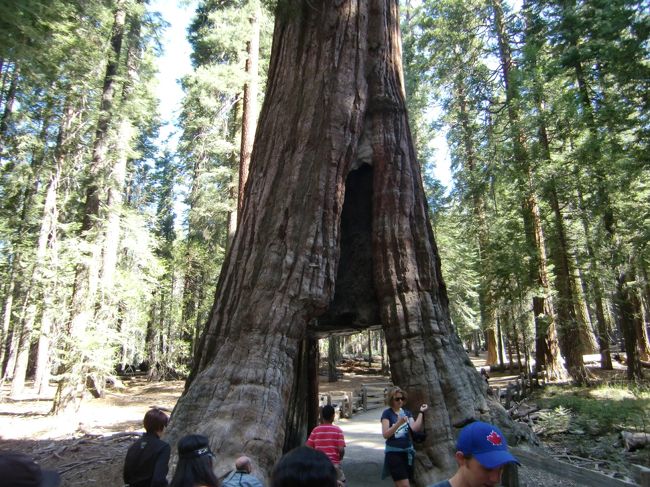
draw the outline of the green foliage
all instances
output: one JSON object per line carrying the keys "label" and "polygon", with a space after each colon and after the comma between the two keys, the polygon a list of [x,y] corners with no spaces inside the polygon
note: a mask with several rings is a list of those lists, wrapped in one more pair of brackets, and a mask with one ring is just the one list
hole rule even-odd
{"label": "green foliage", "polygon": [[479,277],[477,273],[476,252],[476,241],[467,234],[467,227],[461,223],[465,217],[458,213],[457,209],[453,209],[437,216],[436,237],[441,259],[443,274],[450,299],[450,310],[452,322],[455,326],[460,337],[464,339],[469,339],[474,331],[479,328],[480,322],[478,316],[478,299]]}
{"label": "green foliage", "polygon": [[587,389],[560,387],[547,387],[538,399],[539,406],[545,409],[552,409],[542,419],[546,431],[564,432],[571,427],[577,428],[594,436],[625,430],[630,431],[643,431],[647,432],[650,427],[650,391],[646,390],[633,389],[626,386],[603,385],[593,389]]}
{"label": "green foliage", "polygon": [[[247,0],[229,1],[203,0],[199,5],[194,18],[189,28],[188,38],[193,47],[192,60],[195,68],[206,66],[238,66],[241,77],[244,63],[246,59],[246,43],[250,39],[252,31],[250,19],[260,6],[260,2],[256,0]],[[263,37],[270,37],[271,22],[267,11],[262,10],[262,25]],[[231,83],[241,86],[241,80],[231,76],[237,71],[232,71],[230,76],[223,76],[213,81]],[[261,59],[268,58],[268,40],[260,45],[266,54]]]}
{"label": "green foliage", "polygon": [[569,429],[571,421],[571,411],[563,406],[556,406],[550,411],[544,411],[540,412],[538,424],[541,428],[545,435],[551,435],[565,432]]}
{"label": "green foliage", "polygon": [[[152,91],[153,59],[160,27],[157,17],[146,15],[143,2],[126,2],[126,29],[115,84],[113,110],[110,114],[103,171],[93,174],[88,169],[92,159],[100,102],[110,48],[109,44],[116,3],[92,0],[81,2],[22,2],[3,14],[2,70],[4,123],[0,137],[0,161],[2,165],[0,216],[5,269],[3,288],[13,284],[15,291],[10,331],[17,334],[28,317],[17,308],[24,304],[35,317],[47,317],[53,323],[51,358],[61,377],[71,380],[80,374],[101,377],[112,371],[116,360],[130,361],[144,353],[142,337],[146,329],[152,296],[159,283],[161,263],[153,253],[158,243],[152,237],[146,215],[159,196],[145,194],[150,188],[135,176],[146,172],[147,161],[155,153],[151,140],[157,136],[156,103]],[[114,277],[105,286],[103,273],[112,274],[108,266],[99,273],[98,293],[88,309],[95,311],[77,315],[77,323],[72,325],[73,312],[70,300],[80,268],[101,265],[94,261],[98,248],[108,240],[108,211],[121,221]],[[110,186],[112,167],[124,156],[132,178],[123,200],[134,209],[108,204],[108,188],[118,192],[123,188]],[[86,186],[90,181],[102,192],[99,218],[103,221],[91,234],[78,234],[85,214]],[[133,144],[117,139],[122,122],[134,129]],[[32,341],[40,340],[40,323],[36,322]],[[15,91],[6,91],[11,80]],[[83,332],[70,334],[71,328]]]}
{"label": "green foliage", "polygon": [[[639,0],[580,2],[528,1],[523,10],[507,11],[505,31],[513,54],[509,92],[503,83],[490,0],[426,0],[402,8],[403,56],[408,110],[447,287],[453,321],[463,339],[473,335],[487,311],[497,311],[504,332],[517,331],[521,344],[532,343],[530,299],[541,292],[534,271],[540,262],[531,248],[530,222],[522,205],[525,194],[537,197],[548,252],[560,252],[550,194],[556,191],[569,255],[574,260],[586,292],[587,308],[593,311],[593,289],[601,286],[609,310],[617,271],[632,262],[639,274],[625,286],[642,293],[650,260],[649,85],[650,13]],[[209,312],[228,240],[228,222],[235,207],[241,96],[252,14],[262,5],[276,10],[280,20],[296,21],[313,4],[299,1],[203,0],[189,30],[194,71],[181,81],[185,92],[179,124],[180,144],[177,154],[157,151],[159,121],[152,87],[163,22],[141,2],[126,2],[128,32],[140,23],[137,39],[143,52],[134,77],[124,62],[131,40],[125,42],[116,79],[116,99],[107,141],[107,167],[116,162],[118,125],[126,120],[134,129],[133,143],[126,149],[128,167],[123,206],[115,210],[120,219],[119,257],[112,291],[100,299],[100,312],[89,320],[88,334],[77,338],[87,361],[95,360],[93,372],[106,373],[114,360],[132,362],[152,357],[177,371],[190,365],[192,346]],[[20,330],[22,316],[17,303],[36,304],[36,316],[50,314],[55,320],[55,363],[62,363],[76,270],[94,250],[86,235],[80,235],[98,117],[116,1],[95,0],[73,1],[8,0],[0,4],[0,55],[2,73],[0,153],[0,289],[15,289],[11,330]],[[606,399],[619,418],[591,407],[586,397],[558,399],[552,405],[558,417],[570,417],[600,431],[608,425],[645,423],[633,401]],[[446,191],[431,170],[439,162],[430,141],[445,130],[455,179],[453,191]],[[266,77],[273,20],[268,11],[262,10],[260,85]],[[517,150],[525,152],[530,172],[515,163]],[[48,207],[46,189],[55,181],[56,202]],[[55,221],[51,229],[43,226],[48,210]],[[110,176],[108,172],[95,180],[104,189]],[[41,278],[29,280],[38,267],[46,267]],[[647,407],[647,397],[640,393],[636,404]],[[181,198],[187,211],[175,215]]]}
{"label": "green foliage", "polygon": [[[415,9],[409,9],[405,32],[405,67],[417,111],[418,89],[434,95],[443,110],[437,120],[447,131],[450,156],[454,170],[454,193],[447,211],[466,216],[459,220],[435,216],[435,227],[443,257],[448,247],[460,247],[455,240],[474,235],[479,245],[465,248],[463,256],[478,276],[478,306],[500,310],[500,316],[530,336],[530,298],[543,292],[539,279],[540,255],[537,246],[555,254],[565,252],[579,263],[585,289],[613,290],[622,265],[630,261],[647,260],[648,197],[647,190],[647,98],[638,94],[648,92],[649,14],[638,1],[618,0],[611,2],[524,2],[521,10],[510,11],[508,1],[503,3],[505,24],[499,46],[493,8],[503,2],[477,0],[424,1]],[[531,197],[538,201],[544,241],[536,245],[528,207]],[[512,55],[507,87],[499,63],[500,46]],[[558,198],[559,216],[553,212],[550,195]],[[564,241],[559,244],[558,218],[565,230]],[[550,289],[557,301],[570,299]],[[452,308],[459,291],[449,292]],[[461,225],[465,231],[447,229],[446,225]],[[546,265],[553,284],[554,267]]]}
{"label": "green foliage", "polygon": [[227,243],[229,220],[234,217],[237,201],[237,168],[239,159],[241,112],[241,100],[244,84],[249,81],[245,69],[247,57],[247,44],[253,32],[250,19],[256,14],[260,25],[260,77],[258,81],[261,86],[267,71],[271,33],[271,20],[258,1],[217,1],[207,0],[200,2],[188,36],[193,48],[192,59],[195,70],[182,80],[185,95],[179,122],[182,130],[178,153],[178,179],[181,187],[186,188],[184,201],[183,242],[175,242],[173,266],[183,270],[180,298],[178,357],[189,365],[191,361],[191,348],[207,318]]}
{"label": "green foliage", "polygon": [[431,120],[430,107],[435,102],[436,88],[423,74],[427,72],[423,68],[427,62],[427,56],[417,48],[418,37],[417,32],[418,25],[414,20],[418,10],[409,5],[401,9],[401,22],[404,76],[407,108],[409,115],[409,122],[418,159],[424,168],[434,164],[435,156],[430,145],[438,128],[435,122]]}

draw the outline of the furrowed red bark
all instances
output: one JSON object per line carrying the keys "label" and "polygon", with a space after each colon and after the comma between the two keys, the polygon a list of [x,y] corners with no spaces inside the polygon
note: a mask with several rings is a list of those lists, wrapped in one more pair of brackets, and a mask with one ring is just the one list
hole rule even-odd
{"label": "furrowed red bark", "polygon": [[208,435],[224,470],[243,451],[252,457],[267,475],[283,451],[305,441],[308,424],[313,421],[314,339],[335,333],[383,327],[394,381],[409,391],[412,409],[427,401],[432,407],[426,418],[426,428],[437,433],[419,451],[416,463],[418,484],[426,485],[452,471],[454,428],[480,416],[508,426],[503,409],[486,401],[484,382],[479,378],[450,323],[447,298],[406,113],[401,69],[401,52],[397,1],[388,0],[287,2],[296,9],[277,17],[266,98],[260,115],[240,223],[220,276],[215,302],[198,350],[196,365],[172,417],[167,436],[172,443],[185,433],[196,432]]}

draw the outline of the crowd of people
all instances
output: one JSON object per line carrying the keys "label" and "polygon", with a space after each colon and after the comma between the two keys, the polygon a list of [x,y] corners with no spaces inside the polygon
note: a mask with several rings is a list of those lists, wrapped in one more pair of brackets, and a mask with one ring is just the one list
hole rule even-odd
{"label": "crowd of people", "polygon": [[[122,476],[127,487],[264,487],[263,481],[254,474],[253,462],[246,456],[241,456],[235,461],[234,469],[221,480],[215,474],[215,457],[210,447],[209,438],[198,433],[183,436],[177,443],[178,461],[170,484],[167,480],[171,446],[161,438],[169,420],[166,412],[153,407],[145,414],[143,422],[145,433],[127,450]],[[321,424],[312,430],[304,446],[297,447],[282,456],[273,469],[270,480],[270,487],[346,487],[347,481],[341,465],[346,446],[343,430],[334,424],[335,410],[330,404],[321,409]],[[505,437],[496,426],[478,420],[462,428],[457,441],[455,456],[458,468],[452,477],[429,487],[482,487],[499,485],[504,467],[510,463],[520,463],[509,451]],[[424,429],[424,416],[428,408],[428,404],[421,404],[415,417],[406,407],[407,393],[398,386],[387,391],[387,406],[381,416],[381,428],[385,443],[383,478],[390,476],[396,487],[409,487],[413,481],[414,437]],[[0,478],[10,487],[59,487],[61,480],[59,473],[43,469],[28,456],[20,453],[2,453],[0,457]]]}
{"label": "crowd of people", "polygon": [[[293,449],[280,458],[271,475],[271,487],[346,487],[347,481],[341,465],[346,446],[344,434],[340,427],[334,424],[336,410],[330,404],[321,408],[321,423],[312,430],[303,446]],[[453,476],[430,487],[482,487],[499,485],[505,465],[519,462],[508,450],[506,439],[496,426],[476,420],[462,429],[458,438],[455,455],[458,468]],[[419,405],[416,416],[406,406],[408,395],[401,387],[391,387],[386,394],[387,407],[381,414],[381,431],[386,443],[382,478],[391,477],[396,487],[409,487],[413,482],[415,450],[414,441],[424,428],[424,417],[429,408],[427,404]],[[242,456],[236,460],[234,469],[220,481],[214,474],[214,457],[207,437],[195,434],[182,437],[178,443],[178,463],[169,487],[263,487],[262,481],[253,474],[253,465],[250,458]],[[129,448],[124,466],[124,479],[128,487],[166,487],[167,463],[169,459],[169,447],[160,437],[167,423],[167,416],[160,410],[152,409],[145,416],[144,424],[146,433]]]}

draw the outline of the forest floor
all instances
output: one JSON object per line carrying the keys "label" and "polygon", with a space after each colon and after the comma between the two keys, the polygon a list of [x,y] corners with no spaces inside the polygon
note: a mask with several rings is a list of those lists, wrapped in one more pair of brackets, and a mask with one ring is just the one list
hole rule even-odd
{"label": "forest floor", "polygon": [[[0,451],[20,451],[31,455],[46,468],[55,469],[61,473],[64,487],[82,486],[114,487],[122,485],[121,471],[126,450],[141,431],[141,419],[150,406],[162,407],[171,411],[183,389],[184,381],[147,382],[142,376],[123,381],[120,387],[109,389],[105,398],[86,400],[75,415],[60,417],[48,416],[52,395],[41,398],[28,394],[19,400],[9,399],[6,384],[0,391]],[[551,435],[540,436],[542,443],[564,460],[581,466],[615,473],[619,478],[631,477],[625,466],[634,463],[650,467],[650,448],[632,453],[624,452],[614,425],[613,430],[595,439],[589,435],[566,431]],[[357,394],[363,383],[386,382],[388,378],[378,373],[378,367],[368,370],[367,363],[349,361],[339,371],[339,381],[331,383],[321,376],[321,393],[344,390]],[[510,372],[493,372],[490,381],[491,386],[505,385],[517,378]],[[618,380],[625,372],[619,367],[601,380]],[[482,357],[472,359],[480,369]],[[605,454],[607,459],[598,460]]]}

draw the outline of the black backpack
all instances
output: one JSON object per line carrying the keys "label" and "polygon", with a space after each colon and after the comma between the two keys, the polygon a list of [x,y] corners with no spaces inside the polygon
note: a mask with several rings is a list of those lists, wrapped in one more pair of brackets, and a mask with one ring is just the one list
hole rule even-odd
{"label": "black backpack", "polygon": [[426,439],[426,432],[423,424],[421,432],[420,430],[419,432],[414,431],[409,425],[409,430],[411,434],[412,440],[415,443],[423,443]]}

